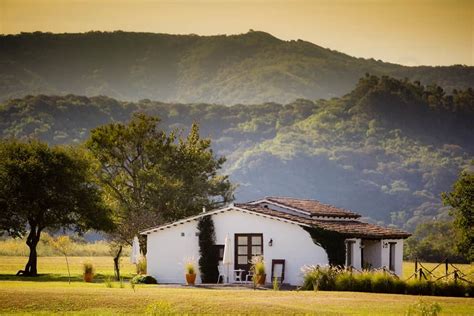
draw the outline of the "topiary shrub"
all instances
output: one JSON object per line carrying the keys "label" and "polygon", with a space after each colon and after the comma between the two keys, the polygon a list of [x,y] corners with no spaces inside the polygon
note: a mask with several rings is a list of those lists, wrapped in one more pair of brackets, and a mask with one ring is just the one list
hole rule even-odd
{"label": "topiary shrub", "polygon": [[136,275],[136,276],[132,278],[131,283],[136,284],[156,284],[158,283],[156,279],[154,277],[147,275]]}
{"label": "topiary shrub", "polygon": [[214,224],[211,216],[205,216],[200,219],[198,223],[197,228],[199,232],[199,247],[200,257],[198,262],[199,264],[199,270],[201,274],[201,279],[203,283],[215,283],[217,280],[219,274],[218,269],[218,265],[219,261],[218,254],[215,247],[215,241],[216,241]]}

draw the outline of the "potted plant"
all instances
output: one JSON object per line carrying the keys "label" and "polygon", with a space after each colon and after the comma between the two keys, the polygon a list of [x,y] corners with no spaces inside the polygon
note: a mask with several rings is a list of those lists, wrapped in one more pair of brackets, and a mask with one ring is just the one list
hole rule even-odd
{"label": "potted plant", "polygon": [[195,284],[196,274],[195,264],[192,260],[188,260],[185,265],[186,281],[188,285],[193,285]]}
{"label": "potted plant", "polygon": [[259,256],[255,256],[257,257],[253,257],[251,262],[252,264],[252,268],[254,275],[255,280],[257,285],[264,285],[265,283],[266,278],[265,267],[265,262],[263,261],[263,257]]}
{"label": "potted plant", "polygon": [[92,282],[93,278],[93,275],[94,271],[92,263],[88,262],[87,262],[83,264],[84,268],[84,273],[83,278],[85,282]]}

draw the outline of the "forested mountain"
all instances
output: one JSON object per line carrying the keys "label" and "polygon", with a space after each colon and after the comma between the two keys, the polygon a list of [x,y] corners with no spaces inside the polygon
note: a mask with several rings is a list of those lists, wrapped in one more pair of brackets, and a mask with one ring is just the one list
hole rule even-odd
{"label": "forested mountain", "polygon": [[447,216],[440,204],[440,192],[449,190],[461,169],[467,166],[474,157],[473,127],[474,117],[474,91],[470,89],[454,91],[452,95],[446,95],[442,88],[437,86],[426,87],[418,83],[386,77],[366,76],[361,78],[353,90],[341,98],[313,101],[302,99],[283,105],[275,103],[230,106],[206,104],[174,104],[143,100],[136,102],[118,101],[109,97],[59,96],[38,95],[6,101],[0,107],[0,132],[2,137],[37,137],[53,144],[81,143],[87,136],[90,129],[112,121],[126,121],[134,111],[141,111],[160,116],[163,129],[185,129],[195,122],[201,125],[201,134],[212,138],[215,152],[228,158],[225,172],[229,172],[233,181],[239,184],[237,199],[241,201],[268,195],[281,195],[312,198],[356,211],[373,219],[395,224],[410,229],[423,220]]}
{"label": "forested mountain", "polygon": [[303,41],[283,41],[263,32],[251,31],[245,34],[209,36],[116,32],[92,32],[80,34],[25,33],[18,35],[0,35],[0,101],[12,97],[22,97],[28,94],[54,94],[105,95],[123,100],[153,99],[168,102],[201,102],[225,104],[274,102],[287,103],[299,98],[316,99],[342,96],[350,91],[360,77],[367,73],[419,80],[423,84],[438,84],[450,93],[453,88],[462,89],[474,86],[474,68],[459,65],[448,67],[409,67],[368,59],[356,58]]}

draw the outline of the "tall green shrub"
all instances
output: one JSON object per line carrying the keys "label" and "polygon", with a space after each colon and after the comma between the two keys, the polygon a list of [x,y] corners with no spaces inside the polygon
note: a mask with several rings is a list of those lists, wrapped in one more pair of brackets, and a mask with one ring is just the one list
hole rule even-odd
{"label": "tall green shrub", "polygon": [[199,269],[201,273],[201,279],[203,283],[216,283],[218,276],[218,260],[219,260],[215,245],[215,232],[214,223],[211,216],[205,216],[200,219],[197,226],[199,233],[199,249],[200,253],[199,264]]}

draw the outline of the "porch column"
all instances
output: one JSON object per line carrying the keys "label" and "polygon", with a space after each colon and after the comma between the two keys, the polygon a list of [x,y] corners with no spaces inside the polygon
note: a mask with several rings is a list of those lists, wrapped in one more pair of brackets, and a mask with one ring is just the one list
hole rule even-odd
{"label": "porch column", "polygon": [[[351,266],[355,268],[360,270],[361,268],[361,239],[357,238],[351,238],[346,240],[346,246],[348,247],[352,247],[351,256]],[[347,255],[348,251],[346,249],[346,257]],[[346,259],[346,265],[347,263],[347,257]]]}

